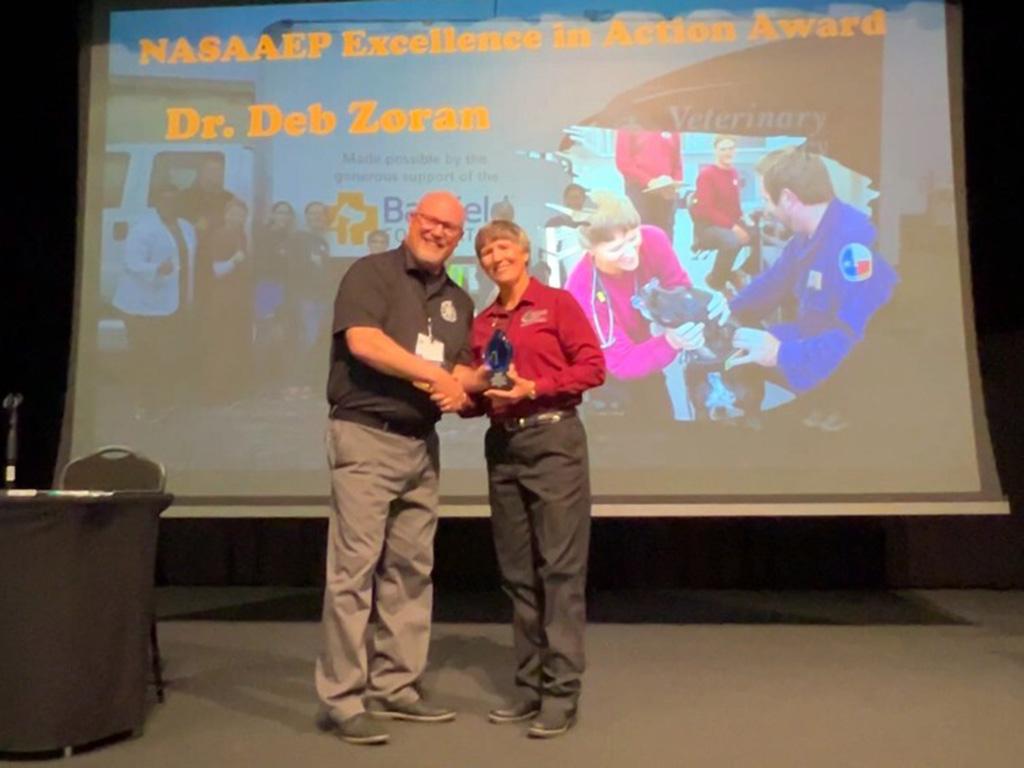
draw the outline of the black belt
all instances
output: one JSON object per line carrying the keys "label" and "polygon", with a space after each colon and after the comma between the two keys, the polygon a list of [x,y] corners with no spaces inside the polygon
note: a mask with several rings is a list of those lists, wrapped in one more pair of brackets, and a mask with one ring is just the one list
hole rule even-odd
{"label": "black belt", "polygon": [[351,422],[386,432],[419,439],[425,439],[431,435],[435,429],[434,423],[406,423],[387,420],[380,416],[369,412],[347,409],[332,405],[329,416],[334,419]]}
{"label": "black belt", "polygon": [[576,416],[576,410],[553,410],[538,413],[528,416],[509,419],[501,421],[497,421],[494,423],[508,431],[517,431],[533,427],[556,423]]}

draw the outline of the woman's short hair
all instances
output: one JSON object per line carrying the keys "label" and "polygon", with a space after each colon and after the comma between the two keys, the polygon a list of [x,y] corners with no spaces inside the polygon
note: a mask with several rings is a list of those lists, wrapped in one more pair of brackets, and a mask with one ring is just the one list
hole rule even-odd
{"label": "woman's short hair", "polygon": [[586,221],[578,230],[581,243],[584,247],[589,248],[614,239],[623,230],[629,231],[641,225],[641,218],[630,198],[605,190],[598,190],[590,193],[590,197],[593,207],[585,209]]}
{"label": "woman's short hair", "polygon": [[531,243],[524,230],[518,225],[511,221],[498,219],[500,220],[493,220],[485,225],[477,232],[474,243],[475,251],[478,257],[487,245],[497,240],[508,240],[514,242],[522,248],[528,255],[531,250]]}

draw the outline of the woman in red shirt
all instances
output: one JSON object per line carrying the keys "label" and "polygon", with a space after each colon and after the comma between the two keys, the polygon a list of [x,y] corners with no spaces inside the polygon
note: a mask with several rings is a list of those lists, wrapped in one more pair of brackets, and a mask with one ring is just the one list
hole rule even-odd
{"label": "woman in red shirt", "polygon": [[617,170],[622,174],[626,193],[640,214],[642,223],[660,228],[665,232],[670,243],[674,243],[674,223],[678,200],[678,188],[682,181],[683,172],[680,133],[640,130],[635,122],[631,122],[630,127],[617,130],[615,140],[615,162]]}
{"label": "woman in red shirt", "polygon": [[[591,505],[587,435],[576,411],[585,391],[604,383],[605,363],[596,334],[573,296],[530,277],[527,267],[531,250],[529,239],[520,227],[509,221],[492,221],[478,232],[474,245],[482,268],[498,287],[498,298],[474,320],[471,342],[478,367],[486,358],[489,342],[497,329],[503,331],[514,349],[509,389],[490,388],[473,398],[477,410],[491,417],[485,443],[493,535],[503,589],[513,604],[513,635],[519,698],[490,712],[491,723],[511,723],[533,719],[528,735],[544,739],[565,733],[575,721],[584,665],[585,585],[589,549]],[[488,370],[480,365],[468,390],[482,389]]]}

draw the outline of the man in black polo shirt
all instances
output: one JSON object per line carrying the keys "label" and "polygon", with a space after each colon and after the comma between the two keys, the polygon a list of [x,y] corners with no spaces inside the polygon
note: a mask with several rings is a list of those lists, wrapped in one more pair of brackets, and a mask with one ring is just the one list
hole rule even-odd
{"label": "man in black polo shirt", "polygon": [[[358,259],[342,280],[335,303],[328,399],[331,407],[326,440],[332,484],[323,621],[324,647],[316,666],[316,686],[323,707],[320,723],[351,743],[378,744],[388,741],[388,734],[373,716],[430,723],[451,721],[456,713],[425,704],[415,686],[426,665],[431,620],[433,547],[438,501],[438,439],[434,428],[443,411],[457,411],[467,400],[460,378],[470,371],[469,332],[473,318],[473,300],[448,277],[443,267],[461,238],[466,213],[458,199],[446,191],[425,194],[410,217],[408,237],[399,248]],[[365,634],[373,606],[378,624],[368,650]]]}

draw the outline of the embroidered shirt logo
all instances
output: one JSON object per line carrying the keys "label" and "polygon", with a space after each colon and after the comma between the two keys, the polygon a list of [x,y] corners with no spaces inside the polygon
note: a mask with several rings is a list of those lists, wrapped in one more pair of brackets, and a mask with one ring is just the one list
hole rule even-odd
{"label": "embroidered shirt logo", "polygon": [[440,309],[441,317],[446,321],[451,323],[457,321],[457,312],[452,300],[444,300],[441,305]]}
{"label": "embroidered shirt logo", "polygon": [[548,309],[533,309],[525,312],[522,317],[520,323],[521,327],[547,322],[548,318]]}

